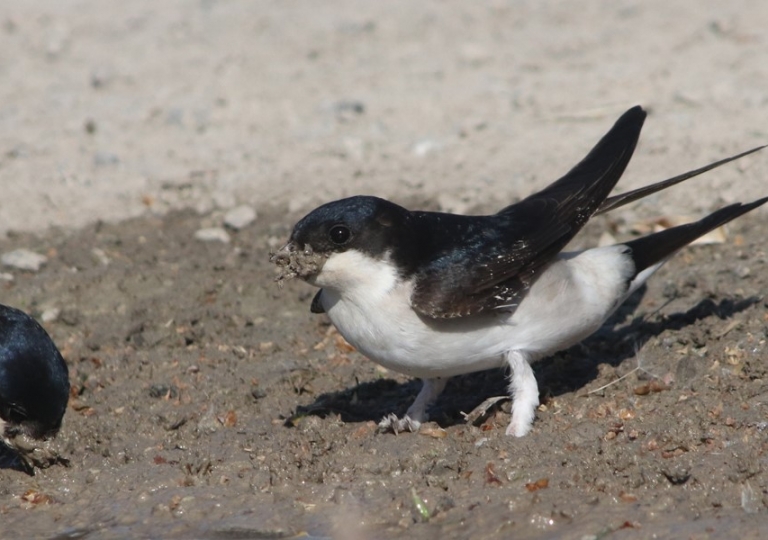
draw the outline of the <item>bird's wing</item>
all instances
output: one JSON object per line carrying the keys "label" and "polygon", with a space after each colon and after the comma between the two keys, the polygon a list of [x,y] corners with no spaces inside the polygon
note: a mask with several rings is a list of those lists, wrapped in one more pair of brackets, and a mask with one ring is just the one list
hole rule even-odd
{"label": "bird's wing", "polygon": [[[453,318],[471,315],[484,311],[514,306],[542,269],[558,254],[602,204],[624,171],[634,151],[646,114],[640,107],[634,107],[624,114],[581,162],[563,177],[543,190],[488,217],[464,217],[467,221],[460,236],[449,240],[453,247],[441,251],[418,270],[410,304],[418,313],[431,318]],[[432,223],[433,236],[450,235],[450,231],[440,231],[438,224]]]}

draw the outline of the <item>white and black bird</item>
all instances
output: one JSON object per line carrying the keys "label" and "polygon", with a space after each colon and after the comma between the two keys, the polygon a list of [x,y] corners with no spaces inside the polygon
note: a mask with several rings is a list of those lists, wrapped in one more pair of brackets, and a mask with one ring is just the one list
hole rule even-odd
{"label": "white and black bird", "polygon": [[69,396],[70,386],[67,366],[58,349],[47,333],[32,317],[15,308],[0,305],[0,438],[8,445],[14,448],[13,439],[19,435],[26,435],[34,439],[48,439],[56,435],[61,427]]}
{"label": "white and black bird", "polygon": [[619,306],[679,249],[706,233],[768,201],[768,196],[750,203],[729,205],[694,223],[675,227],[621,244],[565,253],[564,247],[593,215],[611,210],[763,148],[757,148],[649,186],[608,198],[633,154],[646,114],[640,106],[628,110],[580,163],[550,186],[489,216],[470,216],[410,210],[371,195],[350,197],[320,206],[295,224],[289,243],[271,257],[283,270],[279,279],[296,276],[321,289],[312,302],[312,312],[325,312],[344,338],[368,358],[391,370],[423,379],[423,387],[404,417],[387,416],[379,426],[395,430],[416,430],[451,376],[508,365],[511,370],[509,388],[513,401],[511,421],[506,433],[521,437],[530,431],[539,399],[538,386],[530,363],[574,345],[596,331]]}

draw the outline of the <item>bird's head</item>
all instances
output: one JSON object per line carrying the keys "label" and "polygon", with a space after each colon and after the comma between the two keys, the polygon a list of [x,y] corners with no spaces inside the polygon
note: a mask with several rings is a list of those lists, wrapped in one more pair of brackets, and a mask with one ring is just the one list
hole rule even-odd
{"label": "bird's head", "polygon": [[380,198],[368,196],[354,196],[325,204],[312,211],[296,224],[288,243],[270,257],[272,261],[283,269],[277,281],[297,276],[312,284],[328,286],[317,278],[331,260],[345,253],[358,255],[374,260],[381,260],[389,256],[396,245],[403,244],[397,240],[407,231],[410,213],[406,209]]}

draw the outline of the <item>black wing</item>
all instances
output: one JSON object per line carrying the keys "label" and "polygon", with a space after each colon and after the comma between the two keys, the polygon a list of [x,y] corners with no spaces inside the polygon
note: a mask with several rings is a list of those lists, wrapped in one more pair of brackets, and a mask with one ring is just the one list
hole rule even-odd
{"label": "black wing", "polygon": [[[411,304],[419,313],[432,318],[452,318],[470,315],[488,310],[514,306],[536,277],[537,273],[553,259],[600,207],[623,173],[634,151],[646,114],[638,105],[625,113],[582,161],[563,177],[543,190],[490,216],[480,217],[436,215],[432,220],[426,212],[415,216],[437,236],[447,235],[452,227],[461,234],[451,239],[452,248],[443,251],[417,272]],[[440,231],[440,219],[448,222],[448,231]]]}

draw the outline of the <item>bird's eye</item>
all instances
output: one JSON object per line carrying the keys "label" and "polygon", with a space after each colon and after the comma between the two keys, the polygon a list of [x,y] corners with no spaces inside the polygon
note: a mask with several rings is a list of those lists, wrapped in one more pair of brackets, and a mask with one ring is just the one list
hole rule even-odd
{"label": "bird's eye", "polygon": [[335,225],[330,229],[329,234],[330,239],[333,243],[338,245],[342,245],[348,242],[351,236],[351,231],[347,226],[343,225]]}

